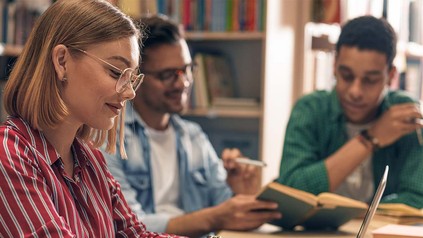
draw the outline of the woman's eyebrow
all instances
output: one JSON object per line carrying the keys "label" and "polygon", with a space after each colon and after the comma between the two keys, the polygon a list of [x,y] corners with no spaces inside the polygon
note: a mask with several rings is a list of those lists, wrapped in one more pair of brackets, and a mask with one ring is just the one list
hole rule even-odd
{"label": "woman's eyebrow", "polygon": [[131,65],[129,60],[122,56],[113,56],[106,58],[109,60],[117,60],[123,62],[126,66],[126,67],[130,68]]}

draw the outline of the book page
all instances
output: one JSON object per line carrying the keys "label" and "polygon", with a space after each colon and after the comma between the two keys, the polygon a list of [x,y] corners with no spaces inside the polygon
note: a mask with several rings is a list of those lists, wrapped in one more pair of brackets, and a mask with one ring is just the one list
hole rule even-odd
{"label": "book page", "polygon": [[408,225],[419,224],[423,224],[423,217],[415,216],[401,216],[389,215],[381,214],[378,212],[377,212],[374,217],[375,220],[384,222],[390,224],[397,224]]}
{"label": "book page", "polygon": [[356,200],[332,193],[322,193],[318,195],[318,203],[322,205],[324,207],[334,207],[338,206],[349,207],[355,207],[359,208],[366,209],[369,207],[366,203]]}
{"label": "book page", "polygon": [[419,209],[409,206],[405,204],[397,203],[387,203],[383,204],[379,204],[377,213],[379,214],[395,216],[412,216],[423,217],[423,211]]}
{"label": "book page", "polygon": [[267,186],[273,189],[281,192],[291,196],[299,200],[301,200],[313,206],[317,206],[318,202],[317,201],[317,197],[314,195],[310,193],[300,190],[293,188],[274,182],[272,182]]}

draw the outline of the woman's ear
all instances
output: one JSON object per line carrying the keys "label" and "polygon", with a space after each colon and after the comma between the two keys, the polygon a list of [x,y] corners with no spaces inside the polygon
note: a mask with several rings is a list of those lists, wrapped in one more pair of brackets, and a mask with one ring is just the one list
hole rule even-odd
{"label": "woman's ear", "polygon": [[69,51],[67,47],[65,45],[59,44],[53,48],[52,55],[52,59],[54,67],[56,72],[57,78],[61,81],[67,80],[66,79],[66,64],[69,57]]}

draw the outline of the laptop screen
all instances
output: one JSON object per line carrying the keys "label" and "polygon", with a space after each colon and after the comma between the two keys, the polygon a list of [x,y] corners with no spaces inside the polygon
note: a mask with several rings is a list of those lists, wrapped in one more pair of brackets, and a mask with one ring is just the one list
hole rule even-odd
{"label": "laptop screen", "polygon": [[359,231],[357,235],[357,238],[362,238],[364,237],[368,227],[376,211],[383,194],[386,186],[389,168],[389,166],[387,165],[384,172],[383,176],[379,183],[378,187],[370,205],[367,211],[364,219],[362,223]]}

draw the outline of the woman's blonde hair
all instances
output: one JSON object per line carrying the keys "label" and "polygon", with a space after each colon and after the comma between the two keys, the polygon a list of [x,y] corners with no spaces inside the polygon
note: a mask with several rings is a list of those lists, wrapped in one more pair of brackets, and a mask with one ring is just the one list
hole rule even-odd
{"label": "woman's blonde hair", "polygon": [[[86,48],[90,45],[111,41],[134,36],[140,39],[140,32],[129,17],[124,14],[114,6],[103,0],[59,0],[51,5],[40,17],[37,21],[22,52],[13,68],[4,90],[4,106],[9,115],[21,117],[29,123],[34,128],[40,130],[48,127],[53,128],[62,122],[69,113],[69,111],[60,94],[60,80],[58,80],[52,60],[52,51],[55,46],[62,44],[69,47]],[[98,147],[104,143],[107,137],[107,152],[114,153],[116,148],[116,133],[118,125],[118,119],[116,118],[113,128],[109,130],[100,130],[84,125],[78,130],[77,137]],[[124,115],[124,111],[122,111],[119,124],[123,125]],[[121,143],[121,153],[126,154]],[[123,143],[123,132],[119,138]]]}

